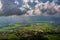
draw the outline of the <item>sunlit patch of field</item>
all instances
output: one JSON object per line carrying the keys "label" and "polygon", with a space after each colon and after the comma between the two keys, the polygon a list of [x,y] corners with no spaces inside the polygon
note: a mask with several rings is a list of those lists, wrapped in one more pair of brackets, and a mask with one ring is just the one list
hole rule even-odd
{"label": "sunlit patch of field", "polygon": [[49,31],[54,32],[60,32],[60,26],[56,26],[56,28],[53,24],[47,23],[31,23],[33,24],[29,24],[22,26],[24,25],[19,24],[15,24],[4,27],[0,28],[0,31],[4,31],[17,30],[41,30],[45,32],[51,32]]}

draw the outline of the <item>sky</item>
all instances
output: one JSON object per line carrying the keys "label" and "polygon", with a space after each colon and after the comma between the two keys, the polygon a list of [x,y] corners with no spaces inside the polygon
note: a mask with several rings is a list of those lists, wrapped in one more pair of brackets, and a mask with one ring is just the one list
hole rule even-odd
{"label": "sky", "polygon": [[48,16],[53,15],[51,16],[57,15],[55,16],[60,16],[60,0],[0,0],[0,16],[6,16],[17,15],[21,16],[19,15],[30,16]]}

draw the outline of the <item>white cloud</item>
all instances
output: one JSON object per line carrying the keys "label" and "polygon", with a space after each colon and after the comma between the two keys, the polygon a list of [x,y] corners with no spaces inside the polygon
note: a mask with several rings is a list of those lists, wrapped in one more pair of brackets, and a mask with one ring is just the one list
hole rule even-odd
{"label": "white cloud", "polygon": [[39,3],[39,1],[37,0],[34,1],[37,3]]}
{"label": "white cloud", "polygon": [[31,3],[35,1],[33,0],[29,0]]}
{"label": "white cloud", "polygon": [[30,0],[23,0],[24,3],[25,1],[25,3],[29,1]]}
{"label": "white cloud", "polygon": [[[6,3],[6,5],[5,5],[4,4],[3,2],[3,6],[5,6],[4,9],[3,7],[2,9],[2,5],[1,0],[0,1],[0,10],[3,10],[1,9],[5,10],[5,8],[6,7],[6,9],[9,9],[8,10],[5,11],[7,12],[9,10],[10,12],[11,10],[10,9],[12,9],[12,12],[15,13],[14,11],[15,9],[16,11],[20,9],[21,11],[25,12],[26,10],[26,13],[23,14],[30,16],[29,15],[31,16],[36,15],[40,15],[38,16],[45,15],[43,16],[48,15],[60,15],[60,5],[58,5],[56,4],[57,0],[54,0],[51,2],[48,1],[44,3],[42,2],[37,1],[39,0],[23,0],[22,5],[21,7],[20,4],[18,1],[19,0],[13,0],[11,4],[8,2],[10,5],[8,5],[8,8]],[[31,5],[34,1],[36,4]],[[33,10],[31,6],[32,6],[35,5],[33,8]],[[30,2],[31,2],[31,4],[27,3]],[[2,1],[4,2],[4,0]],[[15,5],[14,3],[15,1]],[[10,1],[11,0],[9,0],[9,1]],[[11,7],[10,8],[10,6],[11,6]],[[29,11],[27,11],[27,10],[28,10]],[[4,15],[5,15],[5,14],[4,13]],[[17,15],[17,14],[16,13],[16,15]],[[14,9],[14,10],[13,10],[13,9]]]}
{"label": "white cloud", "polygon": [[2,5],[1,0],[0,1],[0,11],[2,9]]}
{"label": "white cloud", "polygon": [[[44,15],[44,16],[47,16],[47,15],[60,15],[60,5],[57,5],[56,2],[57,0],[50,2],[48,1],[44,3],[43,2],[38,3],[35,5],[35,9],[34,10],[33,9],[29,10],[29,12],[27,12],[28,15],[33,16],[33,15]],[[33,11],[32,11],[33,10]]]}
{"label": "white cloud", "polygon": [[19,4],[20,3],[16,0],[15,1],[15,2],[18,6]]}

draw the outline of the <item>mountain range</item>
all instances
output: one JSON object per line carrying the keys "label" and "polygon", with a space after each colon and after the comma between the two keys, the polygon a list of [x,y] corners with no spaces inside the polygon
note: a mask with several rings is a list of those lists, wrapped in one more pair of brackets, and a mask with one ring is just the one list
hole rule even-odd
{"label": "mountain range", "polygon": [[7,25],[10,25],[20,23],[25,24],[28,23],[26,24],[33,23],[55,23],[53,24],[58,25],[59,24],[60,26],[60,15],[59,17],[57,16],[10,16],[8,17],[0,17],[0,27],[2,27],[3,25],[3,27]]}

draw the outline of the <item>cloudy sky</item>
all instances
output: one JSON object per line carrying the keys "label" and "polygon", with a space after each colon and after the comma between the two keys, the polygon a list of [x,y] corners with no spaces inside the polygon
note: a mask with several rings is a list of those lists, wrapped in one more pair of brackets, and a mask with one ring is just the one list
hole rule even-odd
{"label": "cloudy sky", "polygon": [[44,16],[50,15],[54,16],[52,15],[60,16],[60,0],[0,0],[0,16],[8,16],[15,15],[19,15],[32,16]]}

